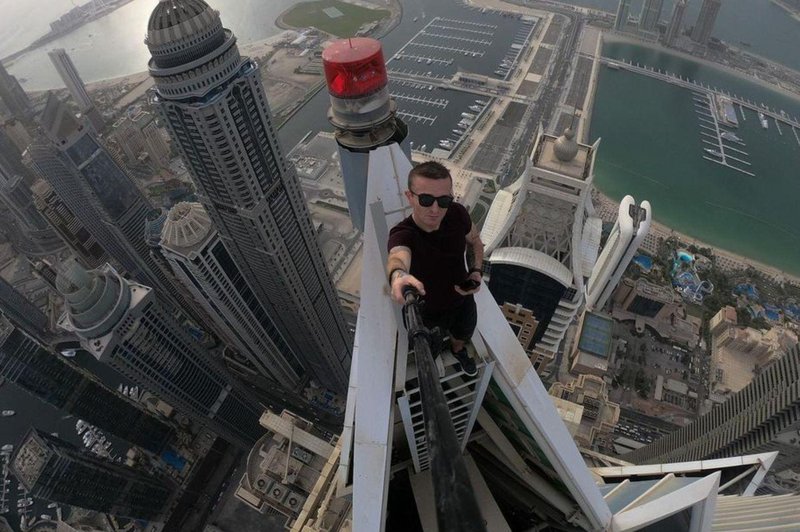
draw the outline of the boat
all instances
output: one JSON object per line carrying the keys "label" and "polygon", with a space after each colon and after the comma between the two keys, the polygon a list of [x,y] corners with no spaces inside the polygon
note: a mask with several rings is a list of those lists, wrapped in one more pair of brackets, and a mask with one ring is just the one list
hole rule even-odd
{"label": "boat", "polygon": [[414,17],[412,20],[412,22],[416,22],[418,21],[418,17]]}
{"label": "boat", "polygon": [[3,410],[0,414],[3,417],[10,417],[15,415],[17,413],[13,410]]}
{"label": "boat", "polygon": [[446,149],[451,149],[453,146],[452,142],[451,142],[447,140],[440,140],[439,142],[439,146]]}
{"label": "boat", "polygon": [[27,499],[23,499],[17,502],[17,506],[20,508],[24,508],[32,505],[33,504],[33,500],[29,498]]}
{"label": "boat", "polygon": [[470,119],[474,120],[476,117],[476,115],[470,113],[462,112],[461,115],[463,118]]}
{"label": "boat", "polygon": [[716,157],[724,157],[724,155],[720,152],[717,150],[716,150],[709,148],[705,148],[705,151],[711,155],[715,156]]}
{"label": "boat", "polygon": [[765,114],[759,111],[758,116],[759,120],[763,129],[768,129],[768,124]]}
{"label": "boat", "polygon": [[452,132],[457,135],[462,135],[466,132],[464,130],[458,129],[453,129]]}
{"label": "boat", "polygon": [[742,142],[742,140],[735,134],[731,132],[724,131],[720,135],[722,139],[730,141],[738,142]]}
{"label": "boat", "polygon": [[480,112],[482,111],[482,107],[477,105],[473,105],[469,106],[469,109],[476,112]]}
{"label": "boat", "polygon": [[609,61],[608,66],[609,68],[613,70],[618,70],[620,69],[620,65],[616,63],[610,62]]}
{"label": "boat", "polygon": [[67,349],[61,351],[61,355],[67,358],[72,358],[76,356],[76,349]]}
{"label": "boat", "polygon": [[433,89],[433,85],[428,85],[428,91],[432,91]]}
{"label": "boat", "polygon": [[52,502],[47,505],[48,510],[49,509],[53,509],[57,507],[58,505],[58,503],[56,502]]}
{"label": "boat", "polygon": [[480,100],[481,99],[476,99],[475,102],[477,104],[482,105],[484,106],[488,104],[488,101]]}

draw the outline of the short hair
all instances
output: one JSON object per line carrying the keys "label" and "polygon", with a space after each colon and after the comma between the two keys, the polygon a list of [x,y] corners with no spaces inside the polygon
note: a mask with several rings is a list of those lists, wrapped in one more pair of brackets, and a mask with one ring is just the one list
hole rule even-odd
{"label": "short hair", "polygon": [[418,176],[435,180],[452,178],[448,169],[440,163],[432,161],[416,164],[409,173],[407,186],[410,190],[413,176]]}

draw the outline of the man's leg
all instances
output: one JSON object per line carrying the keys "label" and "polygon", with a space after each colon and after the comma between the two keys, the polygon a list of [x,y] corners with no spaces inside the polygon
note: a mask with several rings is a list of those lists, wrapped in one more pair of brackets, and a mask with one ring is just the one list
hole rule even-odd
{"label": "man's leg", "polygon": [[450,328],[451,348],[452,353],[459,362],[461,366],[462,371],[469,376],[473,376],[477,374],[477,369],[474,361],[469,355],[466,348],[466,344],[471,338],[477,324],[477,313],[476,304],[472,296],[468,296],[458,310],[453,323]]}

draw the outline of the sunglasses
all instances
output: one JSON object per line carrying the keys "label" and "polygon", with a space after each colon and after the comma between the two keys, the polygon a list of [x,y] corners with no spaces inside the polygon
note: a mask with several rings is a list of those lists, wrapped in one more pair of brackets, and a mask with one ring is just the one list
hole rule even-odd
{"label": "sunglasses", "polygon": [[431,207],[435,201],[441,209],[447,209],[451,205],[454,200],[454,197],[450,195],[439,196],[437,197],[426,193],[418,194],[409,190],[410,193],[418,198],[419,204],[423,207]]}

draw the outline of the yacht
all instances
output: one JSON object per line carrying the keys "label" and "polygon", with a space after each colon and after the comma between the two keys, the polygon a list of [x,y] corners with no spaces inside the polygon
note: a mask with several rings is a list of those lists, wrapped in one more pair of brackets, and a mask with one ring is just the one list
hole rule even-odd
{"label": "yacht", "polygon": [[486,105],[488,104],[488,101],[477,99],[475,101],[476,104],[485,106]]}
{"label": "yacht", "polygon": [[768,124],[765,114],[759,111],[758,116],[761,125],[763,129],[768,129]]}
{"label": "yacht", "polygon": [[10,417],[15,415],[17,413],[13,410],[3,410],[1,413],[2,417]]}
{"label": "yacht", "polygon": [[716,150],[709,148],[705,148],[705,150],[707,153],[716,157],[724,157],[722,153],[717,150]]}
{"label": "yacht", "polygon": [[724,131],[720,135],[722,139],[731,141],[740,142],[741,142],[741,139],[735,134],[731,132]]}
{"label": "yacht", "polygon": [[5,451],[13,451],[14,446],[11,444],[4,444],[0,450]]}
{"label": "yacht", "polygon": [[477,105],[473,105],[469,106],[469,109],[473,111],[478,112],[482,111],[482,107]]}
{"label": "yacht", "polygon": [[475,115],[470,113],[462,112],[461,115],[462,117],[468,119],[473,120],[477,117]]}
{"label": "yacht", "polygon": [[452,132],[457,135],[462,135],[466,132],[464,130],[458,129],[453,129]]}
{"label": "yacht", "polygon": [[453,146],[452,142],[448,140],[440,140],[439,142],[439,146],[446,149],[451,149]]}

